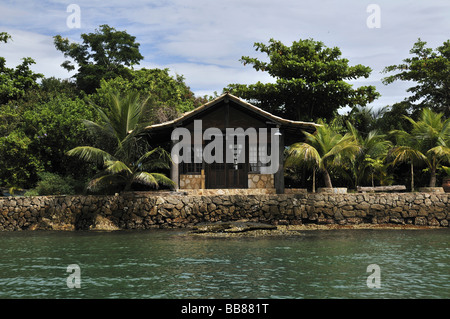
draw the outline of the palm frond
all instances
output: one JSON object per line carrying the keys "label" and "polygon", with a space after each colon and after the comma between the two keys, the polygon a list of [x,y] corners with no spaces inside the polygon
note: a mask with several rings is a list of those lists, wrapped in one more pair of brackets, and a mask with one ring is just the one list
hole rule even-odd
{"label": "palm frond", "polygon": [[402,145],[406,145],[412,143],[414,143],[414,137],[409,133],[405,131],[399,130],[393,130],[389,132],[389,136],[390,135],[396,138],[397,144]]}
{"label": "palm frond", "polygon": [[88,146],[81,146],[73,149],[67,152],[66,154],[70,156],[74,156],[78,157],[83,160],[95,163],[101,165],[105,164],[106,161],[112,160],[115,158],[107,152],[97,148]]}
{"label": "palm frond", "polygon": [[158,188],[160,186],[158,185],[163,185],[172,187],[176,184],[170,179],[163,174],[158,173],[140,172],[133,176],[133,181]]}
{"label": "palm frond", "polygon": [[124,182],[124,178],[119,175],[115,174],[108,174],[93,179],[88,183],[87,188],[89,190],[94,192],[113,185],[117,185],[118,182]]}
{"label": "palm frond", "polygon": [[320,155],[316,148],[309,144],[305,143],[296,143],[291,145],[287,153],[286,164],[288,166],[295,165],[299,161],[312,163],[316,166],[321,167],[322,160]]}
{"label": "palm frond", "polygon": [[389,155],[389,156],[394,158],[392,162],[393,162],[393,166],[400,162],[408,162],[416,160],[422,160],[426,161],[426,156],[420,152],[420,151],[409,146],[397,146],[390,150]]}
{"label": "palm frond", "polygon": [[439,158],[441,158],[448,161],[450,160],[450,148],[442,145],[438,145],[428,150],[427,154],[433,154]]}
{"label": "palm frond", "polygon": [[160,147],[159,147],[147,152],[139,158],[135,165],[142,166],[148,169],[169,169],[172,162],[170,154],[167,151]]}
{"label": "palm frond", "polygon": [[322,156],[322,160],[326,160],[330,157],[333,161],[334,165],[341,165],[343,160],[352,159],[360,149],[360,147],[351,134],[346,134],[342,137],[336,136],[332,139],[330,144],[330,148],[328,152]]}
{"label": "palm frond", "polygon": [[124,163],[121,161],[116,160],[114,161],[110,160],[105,162],[106,167],[106,171],[112,174],[114,174],[127,173],[132,174],[132,170]]}

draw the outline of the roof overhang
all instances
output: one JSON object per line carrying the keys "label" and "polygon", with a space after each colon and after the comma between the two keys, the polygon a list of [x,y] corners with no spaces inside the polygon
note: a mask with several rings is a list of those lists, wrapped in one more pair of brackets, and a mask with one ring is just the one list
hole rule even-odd
{"label": "roof overhang", "polygon": [[248,110],[257,114],[281,128],[287,128],[298,129],[313,132],[321,125],[311,122],[295,121],[282,118],[274,115],[239,98],[227,92],[203,105],[191,111],[185,113],[179,118],[169,121],[152,125],[146,127],[146,130],[151,131],[159,130],[160,129],[173,128],[184,125],[183,123],[193,119],[202,113],[212,108],[219,103],[227,100],[232,101]]}

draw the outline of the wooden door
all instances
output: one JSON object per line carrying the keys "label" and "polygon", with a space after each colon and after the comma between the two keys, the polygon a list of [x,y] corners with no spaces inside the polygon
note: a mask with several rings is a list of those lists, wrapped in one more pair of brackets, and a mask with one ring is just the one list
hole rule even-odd
{"label": "wooden door", "polygon": [[[205,164],[205,180],[206,188],[212,189],[217,188],[248,188],[248,152],[246,149],[245,159],[245,163],[217,163]],[[224,161],[226,160],[225,151],[224,154]]]}

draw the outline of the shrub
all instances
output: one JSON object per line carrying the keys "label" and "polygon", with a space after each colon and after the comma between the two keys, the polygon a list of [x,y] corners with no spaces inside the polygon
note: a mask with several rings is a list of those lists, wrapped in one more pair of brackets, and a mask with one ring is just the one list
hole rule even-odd
{"label": "shrub", "polygon": [[43,172],[38,174],[40,179],[37,184],[35,188],[25,193],[26,196],[49,195],[71,195],[75,194],[75,186],[76,182],[73,178],[60,176],[60,175],[47,172]]}

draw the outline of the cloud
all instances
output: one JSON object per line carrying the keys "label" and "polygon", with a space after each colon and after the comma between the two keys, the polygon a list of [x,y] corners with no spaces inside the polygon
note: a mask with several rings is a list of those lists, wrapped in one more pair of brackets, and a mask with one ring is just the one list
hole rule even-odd
{"label": "cloud", "polygon": [[[238,60],[243,56],[266,58],[264,54],[254,51],[253,42],[267,42],[272,37],[288,45],[299,39],[313,38],[330,47],[336,46],[341,49],[343,57],[349,59],[350,65],[361,64],[369,66],[374,70],[368,79],[360,79],[354,82],[354,86],[373,84],[384,95],[372,105],[390,104],[401,101],[407,94],[405,90],[406,84],[384,86],[381,82],[383,68],[388,65],[397,64],[407,57],[412,46],[419,37],[428,42],[429,47],[435,48],[447,40],[450,29],[450,6],[447,0],[412,1],[406,0],[391,1],[387,0],[368,1],[354,0],[238,0],[218,1],[204,0],[102,1],[82,0],[74,2],[81,7],[81,29],[71,29],[66,26],[67,6],[73,2],[64,0],[49,0],[45,1],[3,1],[0,5],[0,30],[11,30],[15,47],[0,46],[2,57],[6,49],[8,62],[17,61],[22,56],[31,56],[37,61],[36,69],[49,76],[68,77],[68,73],[59,66],[65,58],[53,46],[52,36],[58,34],[69,38],[73,41],[79,41],[81,33],[93,32],[99,25],[106,24],[134,35],[141,45],[140,50],[145,58],[140,66],[169,68],[174,72],[185,76],[187,84],[198,94],[219,92],[230,83],[249,83],[274,81],[265,73],[257,72],[249,66],[242,65]],[[370,3],[377,3],[381,10],[381,29],[368,29],[366,21],[369,15],[366,9]]]}
{"label": "cloud", "polygon": [[183,75],[186,79],[186,83],[195,91],[206,91],[202,88],[212,88],[220,94],[227,85],[233,83],[255,83],[259,81],[266,83],[275,81],[267,73],[261,72],[257,72],[252,69],[247,68],[225,67],[214,65],[201,65],[194,63],[176,63],[168,66],[172,72]]}
{"label": "cloud", "polygon": [[60,66],[65,60],[62,53],[56,50],[53,44],[53,39],[51,36],[43,35],[38,33],[13,29],[3,29],[11,35],[12,39],[5,44],[3,43],[0,44],[1,52],[1,56],[5,57],[7,67],[15,67],[21,63],[22,58],[31,57],[37,63],[29,67],[35,72],[41,73],[48,77],[52,76],[63,79],[71,76],[74,74],[68,72]]}

